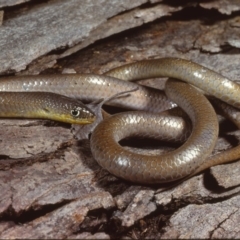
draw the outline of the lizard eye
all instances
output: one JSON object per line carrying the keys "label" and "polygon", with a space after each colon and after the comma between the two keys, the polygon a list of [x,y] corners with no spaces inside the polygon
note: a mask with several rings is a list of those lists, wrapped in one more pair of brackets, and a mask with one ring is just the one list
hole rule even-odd
{"label": "lizard eye", "polygon": [[80,115],[80,110],[75,108],[76,109],[71,110],[71,115],[76,118],[77,117]]}

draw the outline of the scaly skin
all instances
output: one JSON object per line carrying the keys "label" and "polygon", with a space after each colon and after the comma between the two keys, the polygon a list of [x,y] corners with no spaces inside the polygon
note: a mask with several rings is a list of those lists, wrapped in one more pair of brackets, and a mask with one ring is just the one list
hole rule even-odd
{"label": "scaly skin", "polygon": [[78,100],[67,97],[57,94],[52,93],[34,92],[29,92],[25,93],[19,92],[0,92],[0,117],[15,118],[37,118],[48,119],[73,124],[89,124],[95,121],[95,117],[91,110],[89,109]]}
{"label": "scaly skin", "polygon": [[[14,77],[5,78],[0,81],[0,91],[48,91],[86,100],[95,100],[99,98],[106,98],[118,92],[124,92],[134,89],[138,86],[139,90],[132,93],[130,97],[116,99],[112,103],[120,106],[156,112],[177,106],[172,101],[176,102],[179,106],[185,110],[191,119],[193,126],[193,132],[186,143],[178,149],[165,155],[148,157],[128,152],[124,153],[123,149],[115,142],[137,131],[148,134],[164,123],[163,128],[172,137],[172,126],[178,126],[180,132],[184,129],[175,121],[176,116],[166,121],[161,118],[167,117],[165,113],[159,120],[157,115],[148,116],[144,113],[132,113],[114,116],[101,123],[94,132],[91,141],[93,155],[101,165],[112,173],[132,181],[144,183],[154,183],[171,181],[191,175],[207,167],[232,160],[236,160],[240,155],[239,147],[233,149],[231,154],[231,150],[219,157],[215,157],[210,164],[206,160],[214,147],[218,133],[218,125],[215,113],[211,106],[204,96],[195,89],[187,84],[177,81],[168,81],[166,85],[166,92],[171,101],[160,91],[143,87],[133,83],[112,78],[113,77],[125,80],[133,80],[163,76],[176,78],[191,84],[235,107],[240,108],[240,86],[219,74],[207,68],[187,60],[172,58],[161,58],[163,59],[147,60],[122,66],[105,73],[110,77],[91,74],[86,74]],[[139,126],[142,121],[144,126]]]}
{"label": "scaly skin", "polygon": [[[167,120],[160,115],[151,115],[144,113],[125,113],[112,116],[99,124],[93,133],[91,139],[91,148],[93,156],[102,167],[117,176],[134,182],[143,183],[153,183],[168,182],[182,178],[194,172],[205,160],[211,153],[215,145],[218,135],[218,121],[214,109],[205,96],[193,87],[183,82],[172,80],[168,80],[166,86],[166,92],[170,99],[177,103],[188,115],[192,121],[193,127],[192,133],[186,142],[179,148],[169,153],[164,154],[160,156],[147,156],[134,153],[121,147],[117,142],[124,138],[133,135],[139,134],[144,135],[149,134],[150,136],[156,133],[156,129],[167,128],[168,133],[171,137],[171,128],[167,126]],[[178,125],[174,122],[169,125]],[[162,135],[160,130],[157,134]]]}
{"label": "scaly skin", "polygon": [[52,92],[74,98],[78,98],[84,101],[93,101],[110,97],[120,92],[126,92],[137,88],[139,90],[131,93],[131,98],[127,97],[117,98],[110,102],[116,106],[125,107],[140,110],[147,110],[153,112],[159,112],[176,106],[177,105],[169,101],[164,92],[156,89],[144,87],[134,83],[122,81],[111,77],[89,74],[65,74],[61,75],[39,75],[29,76],[9,77],[1,78],[0,85],[0,92],[29,92],[33,91],[48,92]]}

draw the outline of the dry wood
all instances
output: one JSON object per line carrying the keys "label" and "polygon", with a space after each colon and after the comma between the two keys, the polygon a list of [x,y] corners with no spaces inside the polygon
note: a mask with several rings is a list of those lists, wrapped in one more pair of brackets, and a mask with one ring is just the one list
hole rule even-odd
{"label": "dry wood", "polygon": [[[69,125],[39,120],[15,120],[1,119],[0,127],[0,238],[61,238],[78,239],[129,237],[134,238],[240,238],[239,227],[239,197],[240,185],[239,176],[240,162],[215,167],[168,190],[164,190],[167,185],[147,186],[136,185],[117,178],[104,171],[92,157],[88,141],[76,141]],[[240,10],[238,1],[227,0],[215,1],[201,1],[197,4],[190,1],[184,5],[177,1],[169,3],[165,1],[124,1],[81,1],[85,3],[79,9],[79,1],[62,1],[50,0],[40,4],[19,6],[18,15],[14,15],[16,9],[2,8],[8,17],[0,29],[0,43],[1,49],[0,66],[2,74],[11,71],[21,74],[40,73],[59,73],[68,71],[101,73],[119,65],[144,59],[169,56],[190,59],[217,71],[234,80],[240,79],[239,62],[239,18],[236,13]],[[228,121],[221,123],[220,136],[214,153],[223,151],[227,148],[238,145],[240,138],[239,132]],[[162,86],[162,80],[149,80],[141,82],[156,87]],[[97,40],[128,29],[133,29],[93,44]],[[53,53],[52,50],[60,50]]]}

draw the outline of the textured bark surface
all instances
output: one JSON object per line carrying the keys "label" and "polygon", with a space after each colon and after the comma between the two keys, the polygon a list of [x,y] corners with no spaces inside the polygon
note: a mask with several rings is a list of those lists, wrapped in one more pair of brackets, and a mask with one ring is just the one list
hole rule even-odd
{"label": "textured bark surface", "polygon": [[[118,238],[174,238],[240,238],[239,223],[240,161],[225,165],[217,166],[168,189],[171,185],[142,186],[130,183],[116,177],[103,170],[92,157],[88,140],[78,141],[74,138],[70,125],[43,120],[18,120],[0,119],[0,239],[19,238],[111,239]],[[81,8],[78,1],[49,1],[23,3],[14,7],[3,8],[7,2],[21,3],[26,1],[0,1],[0,11],[5,12],[0,32],[0,73],[7,75],[9,71],[17,74],[77,72],[82,73],[90,72],[102,73],[116,66],[135,61],[169,56],[190,59],[217,71],[233,80],[240,80],[240,70],[239,66],[240,54],[239,1],[228,0],[212,1],[198,1],[198,4],[191,1],[114,1],[82,1]],[[214,153],[220,152],[239,143],[240,133],[231,122],[225,120],[220,123],[220,135]],[[141,81],[141,83],[157,87],[162,87],[162,79]]]}
{"label": "textured bark surface", "polygon": [[13,6],[26,2],[31,1],[29,0],[0,0],[0,5],[1,9],[3,7]]}
{"label": "textured bark surface", "polygon": [[[118,18],[107,24],[103,24],[109,19],[116,15],[148,2],[147,0],[134,0],[130,2],[125,0],[119,1],[115,0],[111,1],[103,0],[96,1],[92,0],[84,0],[80,2],[76,0],[63,1],[59,0],[54,0],[32,7],[29,11],[20,13],[15,17],[7,19],[0,30],[0,46],[2,50],[2,57],[0,63],[0,72],[13,71],[19,71],[25,69],[28,64],[32,61],[53,50],[74,46],[75,48],[61,55],[64,57],[90,44],[98,39],[102,38],[135,26],[141,25],[145,22],[151,21],[163,15],[168,15],[172,8],[158,10],[154,8],[149,9],[150,13],[142,11],[136,12],[134,10],[131,16],[127,15],[128,21],[133,18],[139,19],[140,17],[141,21],[131,21],[131,26],[125,22],[118,24],[122,18]],[[47,62],[55,63],[55,60],[60,56],[53,56],[48,58]],[[74,45],[81,43],[78,47]]]}

